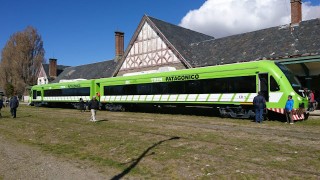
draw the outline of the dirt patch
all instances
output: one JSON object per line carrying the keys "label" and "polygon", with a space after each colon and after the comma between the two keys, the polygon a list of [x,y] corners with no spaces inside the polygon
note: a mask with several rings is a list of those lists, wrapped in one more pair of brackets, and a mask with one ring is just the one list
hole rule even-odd
{"label": "dirt patch", "polygon": [[81,163],[66,161],[50,155],[46,154],[42,152],[36,148],[27,146],[4,138],[5,137],[0,136],[0,175],[5,179],[81,179],[85,180],[90,179],[106,179],[109,177],[107,175],[101,173],[96,169],[89,167],[85,164]]}

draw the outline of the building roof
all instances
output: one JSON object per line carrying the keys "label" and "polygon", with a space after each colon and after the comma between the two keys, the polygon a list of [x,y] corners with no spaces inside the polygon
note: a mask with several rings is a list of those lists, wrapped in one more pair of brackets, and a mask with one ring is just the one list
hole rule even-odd
{"label": "building roof", "polygon": [[107,77],[111,77],[117,63],[115,61],[111,60],[106,60],[108,61],[105,61],[89,64],[77,66],[69,67],[65,68],[64,71],[51,83],[55,83],[58,82],[63,79],[94,79]]}
{"label": "building roof", "polygon": [[320,27],[320,18],[301,22],[299,25],[295,26],[286,25],[274,27],[232,36],[216,39],[212,37],[171,24],[151,17],[148,17],[168,40],[179,52],[192,67],[200,67],[212,65],[233,63],[238,62],[266,59],[277,59],[294,57],[299,56],[305,56],[320,55],[320,35],[319,31]]}
{"label": "building roof", "polygon": [[295,26],[287,25],[279,26],[241,34],[231,36],[217,39],[211,36],[194,31],[145,15],[142,19],[121,60],[118,62],[112,60],[72,67],[68,67],[52,82],[58,82],[62,79],[93,79],[113,76],[117,73],[137,36],[143,24],[147,21],[157,33],[179,57],[187,67],[200,67],[213,65],[224,64],[265,59],[282,59],[294,57],[311,56],[316,56],[320,55],[320,18],[316,19],[304,21]]}
{"label": "building roof", "polygon": [[[59,76],[59,74],[63,72],[65,68],[69,67],[71,66],[57,65],[57,76]],[[49,64],[42,64],[45,72],[47,75],[48,77],[49,75]]]}
{"label": "building roof", "polygon": [[211,41],[215,39],[214,37],[201,33],[188,29],[172,24],[157,19],[149,16],[148,17],[155,26],[165,37],[174,47],[185,59],[192,67],[192,61],[190,61],[192,58],[193,54],[191,54],[187,51],[184,50],[189,49],[194,44],[201,42]]}
{"label": "building roof", "polygon": [[300,23],[299,26],[292,27],[289,25],[280,26],[242,34],[227,37],[213,40],[214,41],[203,42],[192,46],[186,52],[194,55],[191,59],[194,67],[231,63],[267,59],[281,59],[295,57],[320,55],[320,18],[306,21]]}

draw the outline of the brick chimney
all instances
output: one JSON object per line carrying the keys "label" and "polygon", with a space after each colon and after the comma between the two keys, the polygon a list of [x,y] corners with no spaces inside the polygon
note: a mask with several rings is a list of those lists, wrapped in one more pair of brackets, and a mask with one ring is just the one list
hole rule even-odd
{"label": "brick chimney", "polygon": [[124,52],[124,33],[122,32],[116,31],[115,34],[115,54],[116,58],[115,56],[115,61],[117,61],[123,56]]}
{"label": "brick chimney", "polygon": [[301,0],[290,0],[291,6],[291,24],[297,24],[301,22],[302,20],[302,11],[301,4],[302,4]]}
{"label": "brick chimney", "polygon": [[57,59],[50,58],[49,61],[49,77],[52,78],[56,78],[57,76]]}

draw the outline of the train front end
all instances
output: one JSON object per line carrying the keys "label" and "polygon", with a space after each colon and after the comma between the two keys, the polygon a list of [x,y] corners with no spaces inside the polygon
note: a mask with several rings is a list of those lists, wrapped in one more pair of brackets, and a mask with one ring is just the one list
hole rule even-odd
{"label": "train front end", "polygon": [[283,97],[281,98],[281,102],[278,104],[282,106],[281,107],[275,108],[270,108],[269,110],[285,115],[285,109],[284,109],[286,101],[288,100],[288,96],[291,95],[293,100],[294,100],[293,112],[292,117],[294,121],[302,120],[306,120],[307,119],[309,115],[307,111],[306,111],[308,107],[308,100],[307,96],[304,92],[302,87],[299,81],[293,73],[285,66],[281,64],[277,63],[276,64],[279,68],[285,77],[280,77],[279,82],[281,88],[283,93]]}

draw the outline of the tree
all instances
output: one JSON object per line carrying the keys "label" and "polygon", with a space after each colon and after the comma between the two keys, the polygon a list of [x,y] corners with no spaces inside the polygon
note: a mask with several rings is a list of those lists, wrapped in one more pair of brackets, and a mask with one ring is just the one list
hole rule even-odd
{"label": "tree", "polygon": [[22,95],[27,87],[36,84],[37,78],[37,73],[39,72],[41,65],[44,61],[44,53],[43,42],[40,36],[35,28],[28,26],[24,31],[15,33],[10,37],[2,51],[1,55],[0,74],[0,85],[3,87],[8,87],[12,85],[14,90],[16,94]]}
{"label": "tree", "polygon": [[8,83],[7,83],[4,90],[5,90],[7,96],[9,96],[9,97],[14,95],[14,88],[12,84]]}

